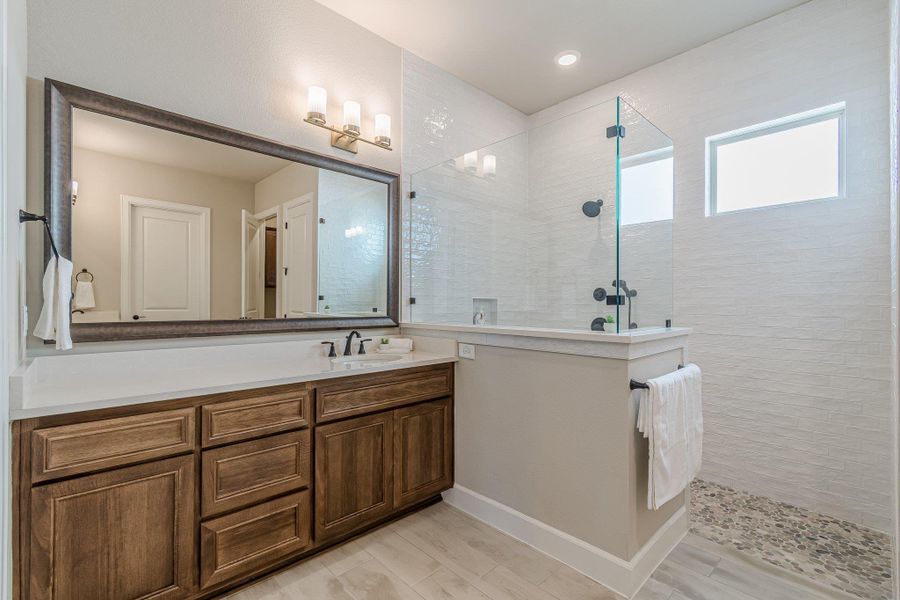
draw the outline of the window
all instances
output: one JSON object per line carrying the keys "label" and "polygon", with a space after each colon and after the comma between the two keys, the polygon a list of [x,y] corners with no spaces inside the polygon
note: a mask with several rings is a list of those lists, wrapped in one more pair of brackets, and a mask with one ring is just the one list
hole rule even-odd
{"label": "window", "polygon": [[662,149],[621,159],[621,168],[619,211],[620,225],[628,225],[673,219],[673,160],[672,147]]}
{"label": "window", "polygon": [[819,109],[713,137],[707,139],[708,215],[814,200],[839,198],[842,194],[843,178],[843,144],[844,104]]}

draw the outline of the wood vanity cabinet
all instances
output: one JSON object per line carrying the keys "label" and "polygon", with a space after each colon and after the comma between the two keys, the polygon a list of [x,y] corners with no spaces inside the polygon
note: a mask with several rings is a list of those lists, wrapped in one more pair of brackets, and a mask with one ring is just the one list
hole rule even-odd
{"label": "wood vanity cabinet", "polygon": [[348,539],[379,524],[434,501],[453,484],[453,365],[444,364],[70,414],[14,421],[14,597],[18,600],[122,599],[195,600],[215,597],[234,587]]}
{"label": "wood vanity cabinet", "polygon": [[31,535],[30,562],[31,578],[30,599],[138,598],[155,598],[170,600],[187,597],[194,588],[195,537],[194,526],[194,461],[190,455],[174,458],[53,483],[33,489],[31,495]]}

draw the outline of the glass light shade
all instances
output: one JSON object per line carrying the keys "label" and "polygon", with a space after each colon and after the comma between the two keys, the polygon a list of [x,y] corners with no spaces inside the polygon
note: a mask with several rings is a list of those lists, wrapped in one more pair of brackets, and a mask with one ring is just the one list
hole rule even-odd
{"label": "glass light shade", "polygon": [[380,145],[385,146],[390,146],[391,140],[391,119],[390,115],[384,114],[375,114],[375,142]]}
{"label": "glass light shade", "polygon": [[483,175],[488,176],[496,176],[496,171],[497,163],[495,155],[486,155],[483,157],[482,168]]}
{"label": "glass light shade", "polygon": [[463,159],[463,165],[466,170],[471,170],[473,171],[477,169],[477,165],[478,159],[477,151],[473,151],[464,154]]}
{"label": "glass light shade", "polygon": [[344,102],[343,109],[343,131],[347,134],[357,136],[360,134],[361,108],[359,103],[351,100],[349,100]]}
{"label": "glass light shade", "polygon": [[324,124],[326,120],[327,102],[327,93],[325,89],[317,86],[313,86],[308,89],[307,119],[317,123]]}

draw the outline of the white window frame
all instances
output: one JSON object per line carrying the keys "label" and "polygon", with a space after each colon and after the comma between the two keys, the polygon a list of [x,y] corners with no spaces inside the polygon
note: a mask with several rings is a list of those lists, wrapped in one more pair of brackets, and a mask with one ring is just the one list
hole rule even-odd
{"label": "white window frame", "polygon": [[[846,194],[846,104],[843,102],[835,104],[712,136],[706,138],[706,216],[714,216],[777,208],[813,202],[844,199]],[[821,122],[834,119],[838,118],[838,195],[827,197],[785,202],[770,205],[722,211],[718,211],[716,194],[717,184],[717,149],[721,146]]]}

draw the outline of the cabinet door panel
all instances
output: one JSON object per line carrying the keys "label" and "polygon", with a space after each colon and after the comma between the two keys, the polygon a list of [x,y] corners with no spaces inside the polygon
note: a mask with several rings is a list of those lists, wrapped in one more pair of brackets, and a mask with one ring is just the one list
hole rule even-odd
{"label": "cabinet door panel", "polygon": [[196,575],[194,473],[194,457],[184,456],[37,487],[32,490],[31,573],[30,599],[77,600],[88,598],[101,600],[149,598],[156,600],[172,600],[187,597],[195,587]]}
{"label": "cabinet door panel", "polygon": [[422,500],[451,487],[453,482],[453,451],[452,406],[450,398],[440,400],[394,410],[394,503],[396,508]]}
{"label": "cabinet door panel", "polygon": [[343,422],[320,426],[316,430],[316,541],[345,533],[389,513],[393,506],[391,485],[392,473],[393,416],[391,412],[352,419]]}
{"label": "cabinet door panel", "polygon": [[204,588],[255,570],[300,550],[308,546],[310,539],[310,500],[308,491],[303,491],[205,522],[201,526],[201,584]]}

